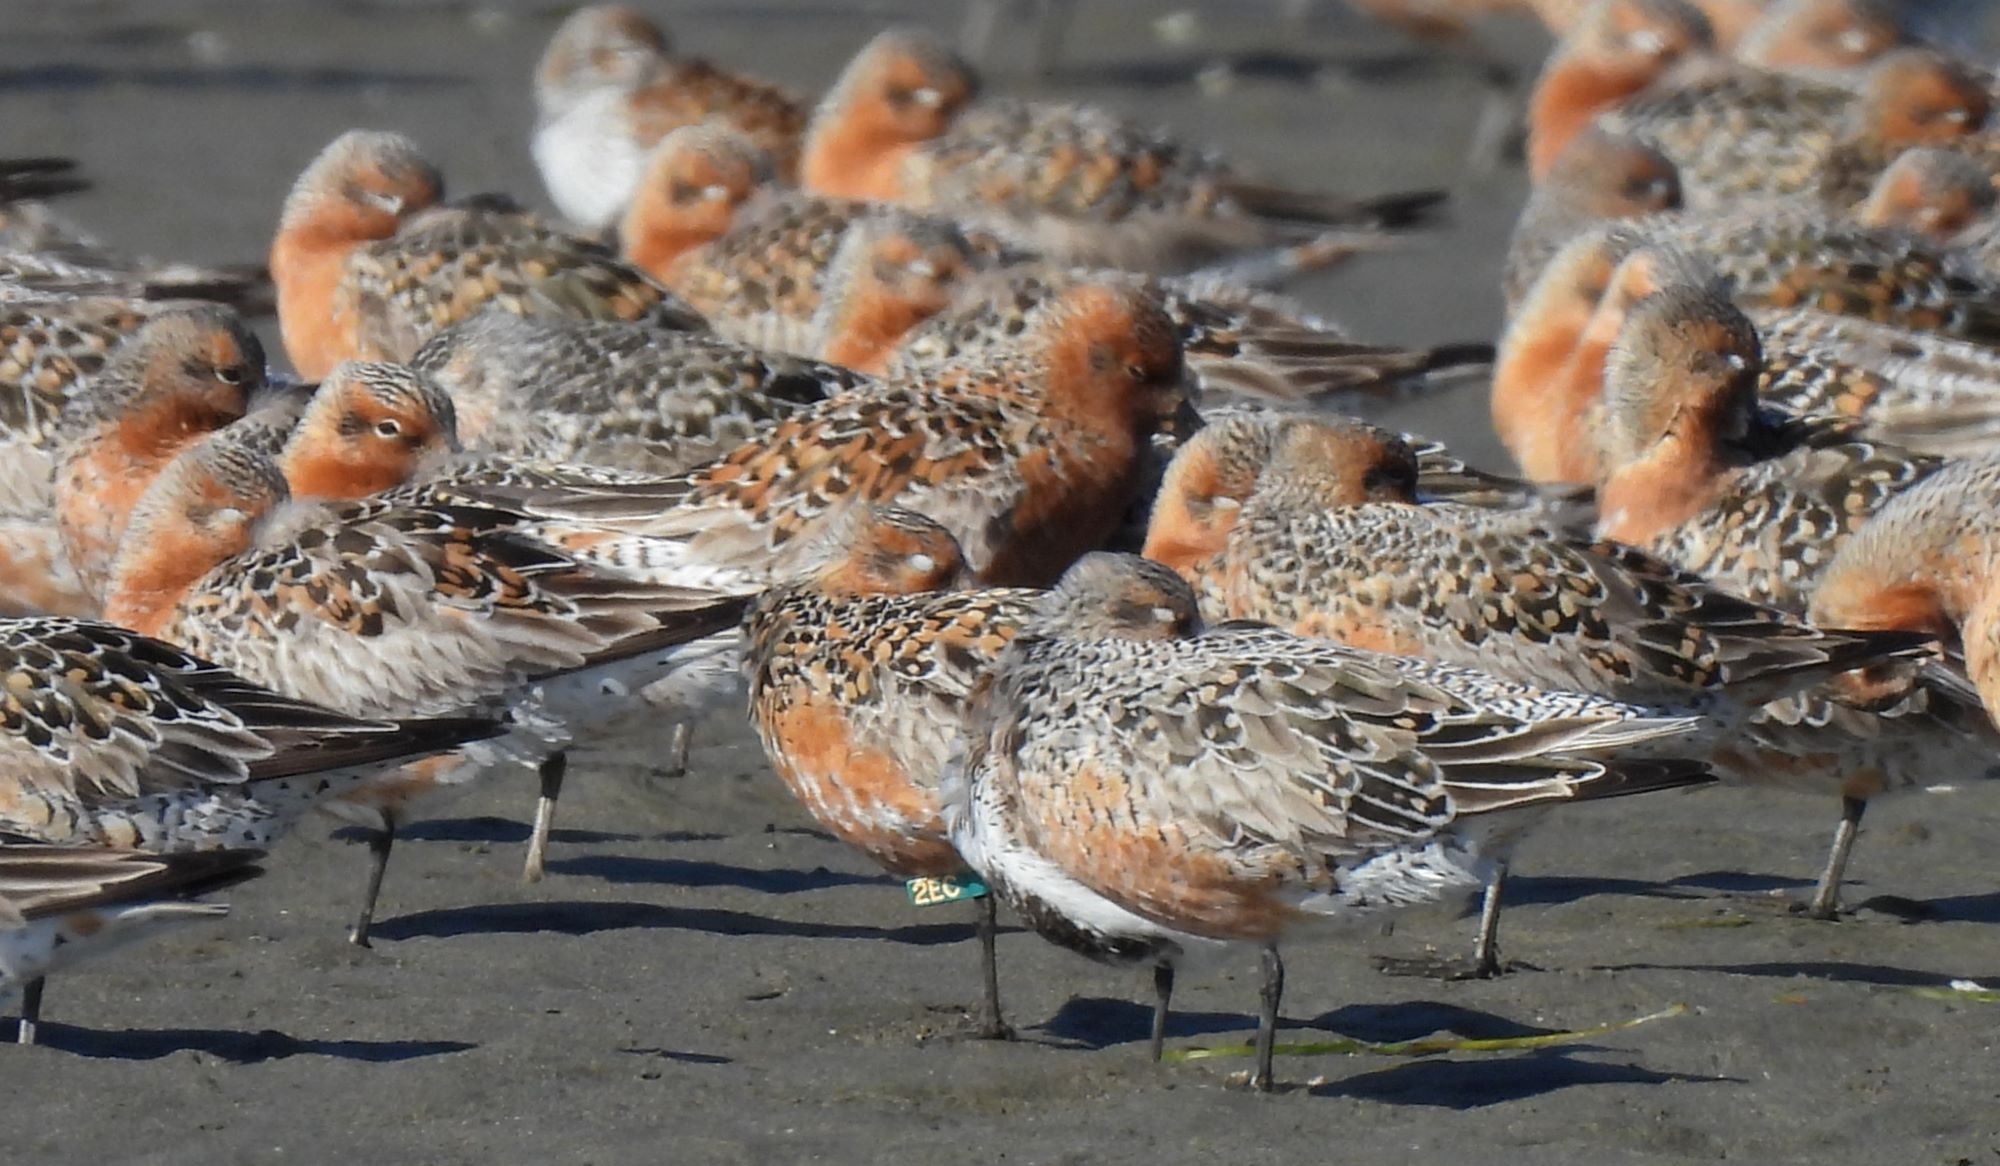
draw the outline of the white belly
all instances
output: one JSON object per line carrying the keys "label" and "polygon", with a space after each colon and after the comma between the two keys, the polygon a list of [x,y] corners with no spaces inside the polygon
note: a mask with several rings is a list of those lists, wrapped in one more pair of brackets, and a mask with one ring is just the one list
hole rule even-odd
{"label": "white belly", "polygon": [[623,99],[619,93],[609,92],[585,98],[557,119],[537,128],[530,149],[548,192],[561,214],[577,226],[595,232],[618,222],[637,187],[644,158],[636,144],[624,130],[622,114],[615,106]]}

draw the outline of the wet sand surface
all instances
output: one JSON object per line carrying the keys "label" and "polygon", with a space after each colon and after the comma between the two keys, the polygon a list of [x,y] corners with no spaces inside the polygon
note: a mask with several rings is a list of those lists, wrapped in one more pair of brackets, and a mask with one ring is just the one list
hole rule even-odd
{"label": "wet sand surface", "polygon": [[[1494,983],[1384,977],[1369,957],[1460,951],[1471,923],[1447,908],[1289,948],[1285,1041],[1518,1036],[1622,1021],[1685,1003],[1685,1014],[1563,1048],[1423,1057],[1281,1057],[1279,1094],[1255,1097],[1227,1083],[1245,1061],[1145,1062],[1149,985],[1010,931],[1001,938],[1003,991],[1019,1042],[971,1041],[966,1008],[978,993],[968,905],[912,908],[898,885],[808,826],[734,714],[701,725],[690,774],[675,779],[631,758],[581,756],[571,765],[547,882],[517,881],[531,784],[499,780],[438,807],[397,846],[373,950],[350,948],[343,932],[364,880],[365,850],[316,823],[281,846],[223,924],[189,929],[51,983],[42,1048],[0,1047],[0,1162],[163,1162],[1380,1162],[1384,1161],[1974,1163],[2000,1155],[1993,1042],[2000,1006],[1923,994],[1960,978],[2000,984],[2000,789],[1969,785],[1884,799],[1871,814],[1850,875],[1851,919],[1822,925],[1785,912],[1781,896],[1810,886],[1836,815],[1835,798],[1728,789],[1642,798],[1555,815],[1520,855],[1502,945],[1521,968]],[[432,150],[460,192],[497,188],[542,201],[526,152],[529,72],[559,10],[443,6],[131,4],[9,4],[0,55],[6,153],[74,153],[101,185],[65,207],[117,245],[178,259],[235,260],[260,255],[289,180],[322,143],[351,125],[404,129]],[[1427,55],[1336,10],[1302,33],[1255,4],[1205,9],[1195,45],[1165,45],[1151,31],[1156,9],[1103,1],[1082,6],[1060,74],[1041,84],[1024,75],[1020,36],[1004,39],[994,87],[1074,96],[1161,118],[1278,178],[1360,192],[1448,184],[1457,195],[1446,230],[1303,284],[1300,294],[1366,339],[1422,343],[1491,337],[1498,325],[1498,259],[1524,190],[1518,167],[1481,179],[1462,172],[1483,92],[1471,58]],[[815,89],[898,8],[720,2],[664,12],[683,45]],[[1238,1044],[1254,1029],[1256,958],[1183,973],[1170,1046]],[[1388,413],[1498,466],[1479,384]],[[1488,37],[1492,52],[1526,75],[1545,45],[1535,30],[1508,27]],[[1219,54],[1244,63],[1229,91],[1205,97],[1191,76]]]}

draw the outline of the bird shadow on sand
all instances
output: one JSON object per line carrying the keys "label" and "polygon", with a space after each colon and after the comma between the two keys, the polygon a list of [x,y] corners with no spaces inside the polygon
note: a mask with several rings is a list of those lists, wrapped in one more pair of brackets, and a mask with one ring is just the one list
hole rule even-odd
{"label": "bird shadow on sand", "polygon": [[726,1065],[735,1063],[735,1059],[728,1056],[666,1049],[661,1047],[623,1047],[616,1050],[622,1054],[650,1058],[675,1063],[697,1065]]}
{"label": "bird shadow on sand", "polygon": [[[1703,901],[1721,896],[1764,895],[1772,892],[1812,887],[1812,880],[1741,872],[1710,871],[1683,875],[1670,880],[1657,881],[1595,876],[1561,876],[1509,875],[1504,892],[1507,906],[1543,905],[1548,906],[1569,904],[1601,896],[1639,897],[1688,901]],[[1476,916],[1480,904],[1477,895],[1469,897],[1463,914]]]}
{"label": "bird shadow on sand", "polygon": [[[1525,1024],[1499,1015],[1438,1001],[1413,1001],[1382,1005],[1349,1005],[1309,1018],[1292,1018],[1281,1021],[1283,1032],[1315,1030],[1343,1038],[1378,1043],[1398,1042],[1444,1033],[1467,1039],[1504,1039],[1545,1035],[1559,1030]],[[1148,1041],[1153,1006],[1148,1002],[1098,997],[1071,998],[1037,1030],[1089,1050]],[[1168,1017],[1167,1034],[1170,1039],[1232,1033],[1247,1040],[1256,1028],[1256,1018],[1246,1013],[1174,1010]],[[1281,1036],[1281,1041],[1301,1038]]]}
{"label": "bird shadow on sand", "polygon": [[726,909],[673,907],[641,902],[546,901],[540,902],[475,905],[419,912],[377,922],[372,933],[378,939],[446,938],[484,934],[550,934],[579,935],[625,930],[697,931],[730,936],[774,936],[813,939],[860,939],[926,946],[970,941],[974,933],[971,921],[880,927],[786,920]]}
{"label": "bird shadow on sand", "polygon": [[769,894],[790,894],[850,886],[897,886],[899,881],[884,875],[871,875],[834,871],[822,866],[810,870],[757,868],[694,860],[596,854],[552,861],[547,866],[551,874],[597,878],[610,883],[694,887],[734,887]]}
{"label": "bird shadow on sand", "polygon": [[1871,908],[1914,922],[1968,922],[1988,924],[2000,921],[2000,892],[1969,895],[1951,896],[1928,900],[1915,901],[1888,896],[1863,901],[1857,907],[1864,910]]}
{"label": "bird shadow on sand", "polygon": [[0,70],[0,91],[79,91],[114,86],[130,86],[160,89],[265,92],[309,91],[353,91],[376,87],[421,88],[463,87],[471,83],[467,77],[452,74],[330,67],[284,68],[266,66],[180,67],[110,67],[69,62]]}
{"label": "bird shadow on sand", "polygon": [[1733,964],[1696,964],[1640,963],[1601,966],[1593,970],[1610,972],[1662,970],[1707,973],[1790,980],[1803,979],[1887,987],[1944,988],[1956,980],[1970,979],[1983,983],[2000,982],[2000,967],[1981,974],[1968,975],[1856,962],[1825,960],[1782,960]]}
{"label": "bird shadow on sand", "polygon": [[[526,844],[531,830],[528,824],[494,816],[421,820],[398,828],[397,841],[427,841],[506,844]],[[728,836],[720,834],[676,831],[645,835],[557,826],[550,831],[551,844],[681,843],[717,841]],[[333,837],[344,841],[365,842],[366,832],[354,827],[344,827],[333,832]]]}
{"label": "bird shadow on sand", "polygon": [[[1447,1055],[1393,1059],[1383,1068],[1341,1075],[1338,1062],[1321,1062],[1336,1070],[1326,1075],[1339,1078],[1308,1090],[1315,1096],[1356,1098],[1386,1103],[1466,1110],[1528,1099],[1580,1086],[1677,1082],[1720,1083],[1736,1079],[1655,1071],[1629,1061],[1611,1063],[1578,1059],[1576,1054],[1614,1052],[1601,1044],[1581,1042],[1554,1048],[1524,1050],[1509,1054],[1484,1053],[1454,1058]],[[1419,1000],[1388,1004],[1347,1005],[1303,1022],[1303,1027],[1322,1030],[1349,1039],[1388,1045],[1444,1033],[1465,1040],[1501,1040],[1551,1036],[1563,1030],[1441,1001]],[[1346,1063],[1361,1071],[1371,1057],[1346,1057]]]}
{"label": "bird shadow on sand", "polygon": [[[1522,1100],[1579,1086],[1676,1082],[1726,1082],[1734,1079],[1660,1072],[1633,1063],[1607,1063],[1576,1059],[1575,1053],[1609,1051],[1603,1046],[1584,1043],[1502,1056],[1397,1058],[1381,1069],[1365,1069],[1383,1059],[1366,1056],[1287,1057],[1280,1061],[1281,1071],[1296,1079],[1308,1064],[1318,1072],[1347,1065],[1359,1071],[1308,1091],[1316,1096],[1360,1098],[1398,1104],[1470,1109]],[[1464,1039],[1485,1040],[1545,1036],[1558,1030],[1435,1000],[1384,1005],[1351,1005],[1310,1018],[1282,1020],[1279,1043],[1311,1042],[1310,1031],[1374,1043],[1407,1041],[1443,1033]],[[1071,999],[1037,1030],[1070,1047],[1091,1050],[1142,1043],[1148,1039],[1151,1005],[1131,1001],[1092,997]],[[1248,1042],[1255,1033],[1255,1018],[1242,1013],[1178,1011],[1170,1015],[1167,1030],[1169,1041],[1227,1034],[1232,1042]]]}
{"label": "bird shadow on sand", "polygon": [[237,1031],[214,1029],[146,1029],[98,1030],[44,1022],[38,1027],[38,1044],[72,1054],[97,1059],[138,1061],[153,1060],[183,1052],[200,1052],[234,1064],[253,1064],[302,1056],[321,1056],[366,1063],[391,1063],[462,1052],[479,1047],[473,1043],[457,1041],[390,1040],[382,1041],[301,1039],[275,1030]]}
{"label": "bird shadow on sand", "polygon": [[1580,1059],[1574,1054],[1595,1050],[1590,1046],[1571,1046],[1500,1056],[1482,1056],[1475,1059],[1430,1058],[1404,1061],[1375,1071],[1361,1072],[1306,1089],[1312,1096],[1366,1100],[1392,1105],[1422,1106],[1463,1111],[1522,1101],[1584,1086],[1672,1083],[1741,1084],[1740,1078],[1656,1071],[1632,1062],[1603,1062]]}

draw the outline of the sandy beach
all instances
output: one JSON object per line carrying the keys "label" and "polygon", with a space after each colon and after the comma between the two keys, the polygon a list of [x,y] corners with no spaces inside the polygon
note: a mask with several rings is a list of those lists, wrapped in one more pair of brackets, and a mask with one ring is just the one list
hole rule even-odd
{"label": "sandy beach", "polygon": [[[1517,970],[1491,983],[1385,977],[1370,957],[1459,951],[1472,929],[1455,905],[1289,952],[1284,1041],[1522,1036],[1612,1024],[1685,1005],[1679,1015],[1556,1048],[1423,1056],[1284,1056],[1272,1097],[1230,1086],[1242,1058],[1150,1065],[1144,1055],[1150,986],[1009,929],[1000,940],[1002,988],[1018,1042],[967,1038],[978,985],[969,905],[913,908],[897,883],[809,825],[734,714],[700,725],[689,774],[671,778],[626,755],[574,758],[545,883],[519,882],[531,783],[494,781],[439,807],[399,842],[370,951],[344,939],[365,875],[365,849],[316,820],[270,855],[266,878],[232,892],[233,914],[51,981],[41,1047],[0,1047],[0,1162],[39,1163],[848,1163],[1659,1162],[1990,1164],[2000,1153],[1992,997],[1938,991],[1961,979],[2000,987],[2000,789],[1939,773],[1939,788],[1882,800],[1870,814],[1850,877],[1851,918],[1816,924],[1784,908],[1817,875],[1837,801],[1726,788],[1639,798],[1557,814],[1521,853],[1501,943]],[[354,125],[403,130],[427,146],[459,193],[496,188],[546,206],[525,147],[532,117],[527,77],[562,9],[524,5],[11,2],[0,43],[1,152],[74,154],[98,185],[63,208],[123,248],[166,257],[227,262],[261,257],[289,182],[326,140]],[[1363,339],[1419,344],[1494,337],[1500,255],[1526,188],[1518,165],[1479,177],[1464,171],[1490,62],[1529,78],[1547,40],[1530,26],[1494,26],[1477,55],[1420,48],[1333,5],[1302,30],[1262,3],[1194,5],[1194,40],[1170,44],[1154,28],[1165,6],[1085,0],[1056,75],[1028,75],[1025,35],[1010,27],[990,72],[993,88],[1096,101],[1171,124],[1277,179],[1357,193],[1446,185],[1455,195],[1446,226],[1293,289]],[[872,32],[898,18],[954,27],[949,4],[715,0],[652,6],[685,47],[816,91]],[[1182,975],[1170,1048],[1238,1044],[1255,1028],[1256,956]],[[1504,468],[1477,381],[1377,414]],[[1236,62],[1227,84],[1195,83],[1215,60]]]}

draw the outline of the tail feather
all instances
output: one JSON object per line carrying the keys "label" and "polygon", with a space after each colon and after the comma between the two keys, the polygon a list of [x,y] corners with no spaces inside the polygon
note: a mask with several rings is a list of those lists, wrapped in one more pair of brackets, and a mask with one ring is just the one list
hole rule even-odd
{"label": "tail feather", "polygon": [[347,735],[320,749],[303,749],[280,754],[269,763],[252,763],[252,779],[266,779],[407,759],[448,751],[469,743],[495,738],[508,730],[507,724],[477,716],[400,721],[394,733]]}
{"label": "tail feather", "polygon": [[618,660],[633,658],[660,649],[690,643],[720,632],[729,631],[740,626],[755,596],[722,598],[709,605],[691,610],[662,611],[655,614],[659,627],[625,637],[605,651],[591,657],[584,667],[592,667]]}
{"label": "tail feather", "polygon": [[1401,192],[1362,198],[1301,191],[1251,182],[1233,181],[1224,185],[1223,192],[1254,216],[1276,222],[1312,227],[1369,227],[1381,229],[1398,229],[1426,224],[1432,211],[1448,199],[1448,192],[1435,189]]}
{"label": "tail feather", "polygon": [[1477,366],[1492,359],[1492,345],[1468,344],[1416,349],[1358,343],[1317,331],[1282,330],[1249,330],[1230,343],[1205,350],[1199,343],[1190,345],[1189,354],[1205,390],[1220,389],[1286,403],[1321,403],[1316,398],[1357,393],[1392,398],[1423,383],[1428,374]]}
{"label": "tail feather", "polygon": [[1637,760],[1623,760],[1609,764],[1601,775],[1574,784],[1570,800],[1582,801],[1599,800],[1712,784],[1718,779],[1706,762],[1681,757]]}
{"label": "tail feather", "polygon": [[1468,780],[1448,779],[1446,783],[1458,818],[1574,801],[1598,800],[1709,784],[1719,780],[1705,761],[1668,757],[1664,758],[1623,758],[1604,762],[1586,773],[1531,772],[1516,780]]}
{"label": "tail feather", "polygon": [[20,157],[0,159],[0,201],[11,201],[49,198],[89,189],[93,183],[72,173],[78,164],[74,159],[59,157]]}
{"label": "tail feather", "polygon": [[29,844],[0,846],[0,906],[10,906],[18,919],[29,919],[91,908],[115,906],[150,899],[190,898],[234,885],[263,873],[256,864],[264,852],[253,850],[216,850],[159,855],[99,848]]}
{"label": "tail feather", "polygon": [[193,299],[225,304],[248,316],[268,316],[276,312],[275,286],[266,267],[261,264],[245,263],[210,266],[172,265],[141,274],[141,294],[148,300]]}

